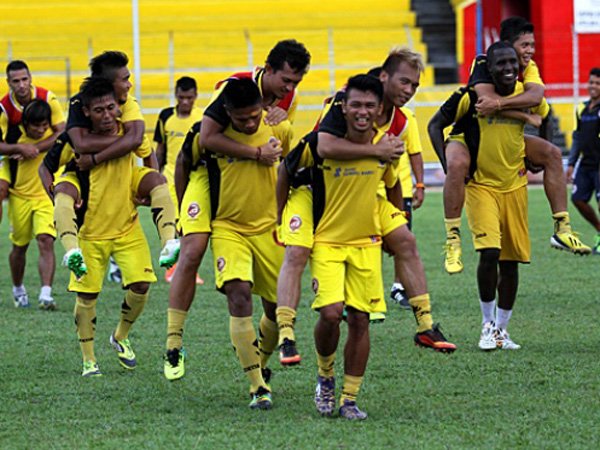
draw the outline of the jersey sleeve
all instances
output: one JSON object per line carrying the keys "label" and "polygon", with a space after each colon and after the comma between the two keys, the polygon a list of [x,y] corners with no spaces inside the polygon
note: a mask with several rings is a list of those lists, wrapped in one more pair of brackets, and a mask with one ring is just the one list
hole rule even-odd
{"label": "jersey sleeve", "polygon": [[324,132],[339,137],[345,136],[347,129],[346,121],[342,109],[342,100],[344,95],[343,92],[338,92],[332,101],[324,106],[329,110],[323,112],[321,121],[318,128],[318,132]]}
{"label": "jersey sleeve", "polygon": [[91,122],[85,115],[83,111],[83,105],[80,96],[76,95],[70,100],[69,107],[66,129],[69,130],[73,128],[84,128],[89,129],[91,126]]}
{"label": "jersey sleeve", "polygon": [[165,136],[165,125],[162,115],[163,117],[163,109],[159,115],[156,125],[153,140],[154,138],[154,141],[160,144],[165,142],[166,141]]}
{"label": "jersey sleeve", "polygon": [[300,140],[299,142],[285,158],[284,163],[287,171],[290,178],[295,178],[297,173],[304,169],[311,168],[314,164],[314,162],[310,148],[310,141],[316,138],[316,132],[311,132]]}
{"label": "jersey sleeve", "polygon": [[65,132],[59,135],[54,144],[46,154],[43,160],[43,163],[49,171],[53,174],[57,172],[60,166],[64,165],[74,157],[74,154],[70,145],[69,146],[70,140],[68,134]]}
{"label": "jersey sleeve", "polygon": [[143,159],[148,157],[152,154],[153,150],[150,140],[147,136],[148,135],[144,134],[142,144],[134,152],[138,157]]}
{"label": "jersey sleeve", "polygon": [[398,181],[398,175],[397,167],[391,163],[387,163],[385,171],[382,178],[386,187],[387,188],[393,188]]}
{"label": "jersey sleeve", "polygon": [[406,152],[410,155],[421,153],[422,149],[418,127],[415,115],[412,111],[403,109],[408,120],[407,133],[403,136],[405,145]]}
{"label": "jersey sleeve", "polygon": [[218,87],[213,94],[210,101],[208,105],[204,111],[204,115],[209,117],[218,123],[225,128],[229,125],[230,121],[225,108],[222,92],[227,83],[223,81]]}
{"label": "jersey sleeve", "polygon": [[471,68],[470,76],[468,82],[468,86],[474,86],[481,83],[493,84],[493,81],[487,67],[487,59],[485,55],[478,55],[473,62]]}
{"label": "jersey sleeve", "polygon": [[8,116],[2,111],[0,111],[0,141],[4,142],[6,139],[6,135],[8,131]]}
{"label": "jersey sleeve", "polygon": [[47,101],[51,109],[51,124],[54,125],[59,124],[65,122],[65,116],[61,105],[56,96],[53,92],[49,91],[47,97]]}
{"label": "jersey sleeve", "polygon": [[532,60],[531,60],[525,68],[523,72],[523,84],[531,83],[538,84],[544,86],[537,64]]}
{"label": "jersey sleeve", "polygon": [[463,98],[467,92],[467,87],[461,87],[452,94],[443,104],[440,108],[440,112],[446,119],[450,121],[455,122],[459,119],[459,106]]}
{"label": "jersey sleeve", "polygon": [[139,104],[135,98],[129,95],[125,104],[121,106],[121,110],[122,114],[121,119],[122,122],[143,121],[144,119]]}
{"label": "jersey sleeve", "polygon": [[203,149],[200,148],[198,141],[198,136],[200,132],[201,125],[201,121],[197,121],[191,128],[187,133],[184,141],[182,145],[181,151],[185,156],[191,163],[192,167],[196,167],[203,153]]}

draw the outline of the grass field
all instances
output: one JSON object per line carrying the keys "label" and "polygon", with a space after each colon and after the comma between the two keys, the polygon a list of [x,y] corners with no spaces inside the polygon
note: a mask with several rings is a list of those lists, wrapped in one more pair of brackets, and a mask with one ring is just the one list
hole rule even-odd
{"label": "grass field", "polygon": [[[372,327],[372,353],[359,403],[370,415],[364,424],[318,417],[312,401],[316,369],[312,331],[316,315],[310,311],[309,277],[305,274],[303,299],[297,324],[299,347],[304,357],[302,366],[285,370],[272,360],[275,409],[266,412],[248,410],[247,385],[229,341],[226,302],[213,288],[212,260],[208,255],[201,269],[207,284],[199,288],[188,321],[184,339],[189,355],[186,378],[170,384],[161,374],[165,338],[168,285],[162,280],[152,288],[150,302],[130,335],[138,357],[138,367],[132,374],[121,369],[107,341],[118,320],[122,291],[113,285],[107,285],[99,300],[96,353],[105,377],[87,380],[80,376],[81,363],[72,314],[74,298],[65,291],[67,271],[58,267],[54,289],[59,311],[17,310],[12,305],[11,286],[6,258],[9,251],[6,219],[1,226],[2,277],[0,283],[0,449],[72,448],[336,448],[454,448],[598,448],[600,444],[600,380],[599,288],[596,282],[600,266],[600,257],[581,258],[549,249],[548,243],[553,224],[541,189],[530,190],[530,224],[533,254],[532,265],[522,267],[519,295],[510,328],[512,338],[523,346],[520,351],[484,353],[478,350],[480,316],[475,279],[476,259],[469,238],[464,238],[465,273],[450,277],[443,272],[442,259],[443,229],[440,193],[429,193],[424,206],[415,216],[415,227],[432,294],[434,317],[459,349],[451,356],[413,347],[414,320],[411,314],[390,303],[387,322]],[[31,248],[26,279],[31,301],[37,302],[36,252]],[[573,221],[587,243],[592,241],[593,232],[572,210]],[[158,253],[158,240],[145,210],[143,216],[154,253]],[[391,283],[391,258],[385,258],[386,291]],[[341,357],[335,370],[342,372]],[[462,234],[469,236],[465,222]]]}

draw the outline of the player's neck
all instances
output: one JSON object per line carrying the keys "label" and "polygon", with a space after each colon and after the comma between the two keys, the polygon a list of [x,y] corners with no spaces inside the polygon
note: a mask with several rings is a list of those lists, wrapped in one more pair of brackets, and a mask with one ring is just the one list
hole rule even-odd
{"label": "player's neck", "polygon": [[178,104],[175,108],[176,112],[178,118],[186,118],[190,116],[191,114],[191,110],[187,113],[182,113],[180,110],[179,106]]}
{"label": "player's neck", "polygon": [[383,106],[381,113],[377,117],[375,121],[376,121],[377,125],[381,126],[387,123],[388,123],[392,116],[395,107],[394,104],[384,99]]}
{"label": "player's neck", "polygon": [[375,130],[371,129],[364,131],[360,131],[354,130],[349,127],[346,134],[346,139],[352,143],[361,144],[366,144],[371,143],[375,135]]}
{"label": "player's neck", "polygon": [[596,98],[590,98],[589,108],[590,110],[594,108],[599,104],[600,104],[600,97]]}

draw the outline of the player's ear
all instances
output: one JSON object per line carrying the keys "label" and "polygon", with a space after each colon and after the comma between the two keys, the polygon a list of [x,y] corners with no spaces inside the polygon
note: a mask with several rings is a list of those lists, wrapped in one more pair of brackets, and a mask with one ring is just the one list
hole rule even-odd
{"label": "player's ear", "polygon": [[342,100],[341,104],[341,108],[344,115],[347,113],[347,106],[345,98],[344,100]]}
{"label": "player's ear", "polygon": [[389,79],[389,75],[385,70],[381,70],[379,76],[380,81],[383,83],[384,83]]}
{"label": "player's ear", "polygon": [[274,72],[273,67],[267,62],[265,62],[264,68],[265,72],[270,74]]}
{"label": "player's ear", "polygon": [[90,111],[88,107],[86,106],[82,106],[82,110],[85,116],[88,117],[90,116]]}

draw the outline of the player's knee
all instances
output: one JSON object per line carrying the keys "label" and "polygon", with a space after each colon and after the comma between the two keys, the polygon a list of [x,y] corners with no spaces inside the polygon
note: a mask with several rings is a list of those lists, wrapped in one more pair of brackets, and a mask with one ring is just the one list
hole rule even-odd
{"label": "player's knee", "polygon": [[320,316],[321,320],[331,325],[338,325],[341,323],[343,316],[343,304],[339,303],[341,304],[336,304],[324,307],[320,309]]}
{"label": "player's knee", "polygon": [[13,244],[11,252],[11,255],[18,257],[24,257],[26,254],[28,247],[28,245],[22,246],[18,246]]}
{"label": "player's knee", "polygon": [[128,289],[137,294],[145,294],[149,291],[150,283],[146,282],[137,282],[130,285],[129,285]]}
{"label": "player's knee", "polygon": [[0,180],[0,202],[8,197],[8,193],[9,185],[5,180]]}
{"label": "player's knee", "polygon": [[463,146],[456,144],[449,146],[446,152],[448,175],[452,176],[453,175],[465,178],[467,175],[470,163],[470,157],[468,152]]}
{"label": "player's knee", "polygon": [[500,249],[484,249],[480,251],[480,265],[489,266],[494,266],[498,264],[500,253]]}
{"label": "player's knee", "polygon": [[349,327],[353,327],[355,331],[365,332],[364,331],[368,330],[369,326],[369,314],[363,312],[350,307],[347,307],[348,313],[347,320]]}
{"label": "player's knee", "polygon": [[310,255],[311,249],[299,246],[290,246],[286,247],[284,264],[286,265],[286,270],[296,272],[303,272],[307,262]]}
{"label": "player's knee", "polygon": [[418,257],[418,255],[415,237],[405,224],[402,226],[394,230],[383,238],[386,246],[391,250],[395,257],[404,260]]}
{"label": "player's knee", "polygon": [[204,255],[206,248],[206,241],[190,236],[187,236],[183,238],[181,245],[181,251],[179,259],[178,267],[181,266],[191,267],[195,271],[200,264]]}
{"label": "player's knee", "polygon": [[47,234],[41,234],[36,237],[38,244],[38,246],[41,252],[53,252],[54,238],[51,236]]}
{"label": "player's knee", "polygon": [[74,201],[76,201],[78,197],[78,192],[76,187],[70,183],[66,182],[63,182],[56,185],[55,188],[54,192],[55,196],[60,193],[67,195],[73,198]]}

